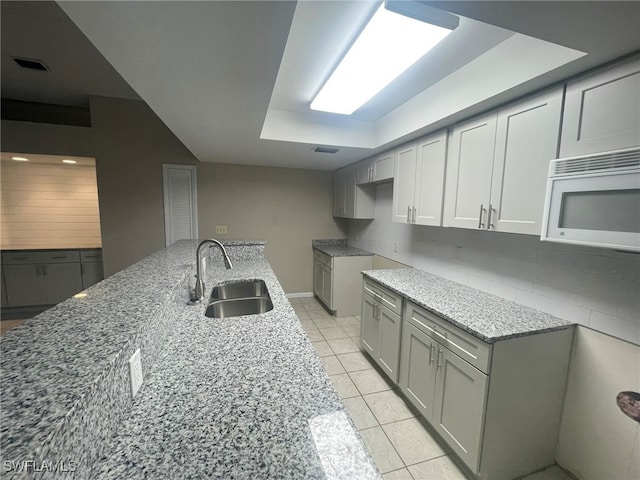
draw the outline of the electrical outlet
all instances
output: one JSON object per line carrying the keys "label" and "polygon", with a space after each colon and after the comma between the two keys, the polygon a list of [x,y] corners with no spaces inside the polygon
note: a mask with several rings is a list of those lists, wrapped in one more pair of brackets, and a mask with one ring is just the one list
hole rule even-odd
{"label": "electrical outlet", "polygon": [[134,353],[129,360],[129,364],[131,385],[131,389],[132,397],[136,395],[143,383],[143,373],[142,369],[140,349],[137,349]]}
{"label": "electrical outlet", "polygon": [[218,225],[216,226],[215,227],[215,233],[218,234],[227,234],[227,226],[225,225]]}
{"label": "electrical outlet", "polygon": [[398,251],[398,241],[394,241],[393,244],[393,250],[396,254]]}

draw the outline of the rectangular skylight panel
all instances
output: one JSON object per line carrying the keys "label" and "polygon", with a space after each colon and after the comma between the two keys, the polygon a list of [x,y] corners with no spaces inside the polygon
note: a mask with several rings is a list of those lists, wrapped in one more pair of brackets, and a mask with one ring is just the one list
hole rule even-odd
{"label": "rectangular skylight panel", "polygon": [[376,12],[310,105],[310,109],[349,115],[358,109],[417,61],[451,32],[449,29],[433,25],[386,10],[382,4]]}

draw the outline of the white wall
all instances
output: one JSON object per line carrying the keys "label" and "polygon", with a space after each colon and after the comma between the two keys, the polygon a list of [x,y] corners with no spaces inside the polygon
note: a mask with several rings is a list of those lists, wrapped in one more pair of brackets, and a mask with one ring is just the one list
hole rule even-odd
{"label": "white wall", "polygon": [[[569,246],[540,241],[534,236],[438,227],[415,226],[391,222],[392,196],[392,184],[377,186],[375,221],[352,221],[349,228],[349,241],[352,245],[412,266],[552,314],[636,344],[640,344],[640,255],[587,247]],[[394,252],[394,241],[399,245]]]}
{"label": "white wall", "polygon": [[[556,457],[559,464],[582,480],[635,480],[639,478],[640,424],[623,415],[616,406],[616,395],[621,391],[640,391],[640,310],[639,305],[640,255],[583,247],[568,247],[540,241],[532,236],[397,224],[391,222],[392,184],[377,186],[375,221],[351,221],[349,228],[349,243],[406,264],[559,316],[584,326],[577,327],[572,352],[560,434]],[[394,241],[399,245],[394,252]]]}
{"label": "white wall", "polygon": [[616,397],[622,391],[640,391],[640,348],[586,328],[578,328],[575,335],[557,453],[557,462],[582,480],[635,480],[640,478],[640,424],[623,414],[617,406]]}

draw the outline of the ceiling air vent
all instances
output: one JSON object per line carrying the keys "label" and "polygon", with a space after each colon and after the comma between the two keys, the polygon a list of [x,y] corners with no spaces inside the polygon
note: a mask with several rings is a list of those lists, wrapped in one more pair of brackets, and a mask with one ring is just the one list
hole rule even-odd
{"label": "ceiling air vent", "polygon": [[27,69],[42,71],[50,71],[48,67],[41,61],[36,59],[31,59],[15,57],[12,57],[15,62],[21,67]]}
{"label": "ceiling air vent", "polygon": [[315,146],[312,150],[315,152],[320,153],[334,154],[338,152],[339,150],[338,148],[332,147],[319,146]]}

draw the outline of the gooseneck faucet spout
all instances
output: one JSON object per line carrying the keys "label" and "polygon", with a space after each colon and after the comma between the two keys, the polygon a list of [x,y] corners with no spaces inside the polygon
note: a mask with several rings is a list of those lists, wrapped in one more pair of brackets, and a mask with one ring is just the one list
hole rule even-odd
{"label": "gooseneck faucet spout", "polygon": [[225,248],[222,243],[215,239],[206,239],[199,244],[196,251],[196,285],[191,299],[189,303],[193,304],[200,303],[204,297],[205,286],[203,276],[204,272],[202,268],[203,261],[205,261],[206,257],[203,258],[202,253],[206,248],[210,248],[215,245],[219,247],[223,255],[224,263],[226,269],[231,269],[233,266]]}

